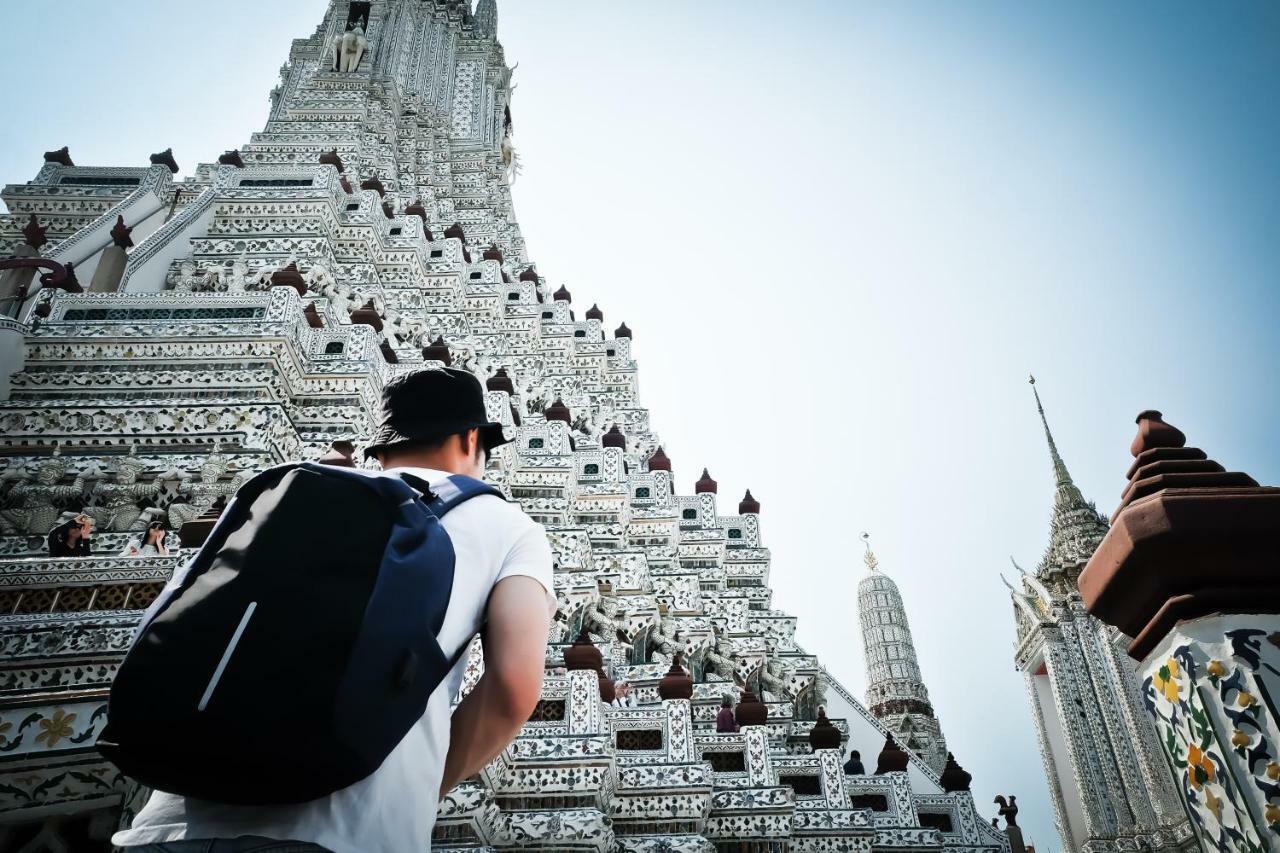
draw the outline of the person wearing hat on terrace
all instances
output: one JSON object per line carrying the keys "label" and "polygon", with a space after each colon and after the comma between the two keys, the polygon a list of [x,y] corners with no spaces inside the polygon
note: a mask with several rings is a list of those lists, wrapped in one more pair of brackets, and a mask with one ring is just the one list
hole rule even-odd
{"label": "person wearing hat on terrace", "polygon": [[[429,850],[439,800],[456,785],[478,773],[512,741],[540,698],[549,625],[555,609],[552,554],[544,528],[529,518],[517,504],[484,494],[460,505],[442,519],[456,554],[453,588],[439,639],[443,648],[458,648],[479,632],[483,642],[484,672],[466,698],[450,713],[451,701],[460,689],[469,657],[464,654],[431,696],[422,718],[371,776],[319,800],[288,806],[227,806],[156,794],[128,831],[116,834],[112,841],[136,853],[223,853],[315,850],[353,853]],[[381,421],[364,453],[388,472],[415,476],[440,494],[453,487],[446,477],[457,474],[482,479],[489,452],[507,441],[501,426],[487,417],[481,383],[469,371],[449,368],[422,370],[393,379],[384,389]]]}
{"label": "person wearing hat on terrace", "polygon": [[93,526],[93,518],[84,514],[76,514],[71,518],[59,524],[48,534],[47,545],[50,557],[54,557],[91,556],[91,537]]}

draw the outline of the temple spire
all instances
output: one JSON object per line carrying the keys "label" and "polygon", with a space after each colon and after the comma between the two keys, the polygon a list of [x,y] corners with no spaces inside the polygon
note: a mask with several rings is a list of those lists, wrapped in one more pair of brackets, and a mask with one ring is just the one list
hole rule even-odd
{"label": "temple spire", "polygon": [[866,669],[867,709],[898,738],[903,748],[917,755],[938,774],[945,768],[947,751],[939,723],[934,714],[920,669],[901,593],[892,578],[878,569],[878,560],[870,547],[869,534],[861,533],[865,548],[864,561],[869,571],[861,577],[858,587],[858,605]]}
{"label": "temple spire", "polygon": [[497,0],[478,0],[475,9],[474,17],[477,30],[492,39],[496,37],[498,13],[497,8]]}
{"label": "temple spire", "polygon": [[1064,573],[1071,584],[1107,532],[1107,525],[1094,506],[1088,502],[1073,481],[1059,453],[1050,430],[1034,377],[1030,377],[1037,406],[1044,428],[1052,462],[1055,480],[1055,495],[1051,518],[1049,543],[1044,556],[1034,574],[1041,583],[1046,584],[1051,576]]}
{"label": "temple spire", "polygon": [[1029,377],[1029,383],[1032,387],[1037,407],[1043,426],[1050,454],[1055,481],[1056,496],[1055,503],[1059,506],[1065,506],[1084,502],[1083,495],[1075,485],[1057,449],[1036,385],[1036,381],[1033,375]]}

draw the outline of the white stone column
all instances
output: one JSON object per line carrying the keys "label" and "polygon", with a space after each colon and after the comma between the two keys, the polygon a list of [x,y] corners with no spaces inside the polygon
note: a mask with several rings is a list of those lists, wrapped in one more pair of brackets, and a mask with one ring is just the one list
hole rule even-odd
{"label": "white stone column", "polygon": [[128,261],[128,256],[125,249],[114,244],[103,250],[88,290],[92,293],[109,292],[116,292]]}
{"label": "white stone column", "polygon": [[118,289],[128,262],[127,249],[134,245],[130,237],[131,228],[125,226],[122,215],[110,232],[114,243],[102,251],[88,290],[92,293],[114,292]]}
{"label": "white stone column", "polygon": [[667,757],[670,762],[689,762],[694,760],[693,731],[690,700],[682,699],[667,699],[662,702],[666,714],[667,724]]}
{"label": "white stone column", "polygon": [[11,388],[11,377],[25,367],[25,352],[23,328],[20,324],[7,318],[0,318],[0,401],[9,400]]}

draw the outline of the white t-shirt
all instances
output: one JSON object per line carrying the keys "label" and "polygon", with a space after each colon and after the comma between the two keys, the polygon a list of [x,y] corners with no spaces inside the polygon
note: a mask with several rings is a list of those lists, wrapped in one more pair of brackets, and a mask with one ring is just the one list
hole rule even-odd
{"label": "white t-shirt", "polygon": [[[280,806],[233,806],[192,799],[157,791],[136,817],[130,830],[115,833],[112,843],[119,846],[136,846],[190,839],[226,839],[246,835],[314,843],[338,853],[418,853],[429,851],[444,763],[450,740],[451,701],[460,688],[466,664],[465,655],[433,693],[424,714],[372,776],[329,796],[303,804]],[[451,655],[479,631],[490,592],[497,582],[510,576],[530,576],[546,587],[550,607],[554,608],[552,553],[543,527],[529,518],[517,504],[482,495],[464,503],[446,515],[443,524],[452,541],[456,556],[454,585],[439,640],[446,654]],[[419,468],[402,469],[434,484],[448,476],[445,472]]]}

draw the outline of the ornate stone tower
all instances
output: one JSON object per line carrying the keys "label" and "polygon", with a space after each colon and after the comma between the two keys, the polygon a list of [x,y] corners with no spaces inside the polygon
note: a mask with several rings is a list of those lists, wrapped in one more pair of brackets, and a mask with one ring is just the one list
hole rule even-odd
{"label": "ornate stone tower", "polygon": [[1116,633],[1084,611],[1076,580],[1109,529],[1106,521],[1075,485],[1057,449],[1032,378],[1033,391],[1049,449],[1055,489],[1048,548],[1033,574],[1020,571],[1018,587],[1010,586],[1017,627],[1015,662],[1025,679],[1059,831],[1066,851],[1196,850],[1192,829],[1169,783],[1154,728],[1143,711],[1136,673]]}
{"label": "ornate stone tower", "polygon": [[869,573],[859,583],[858,600],[867,675],[866,703],[868,708],[894,735],[899,744],[915,753],[931,768],[941,773],[947,762],[947,748],[920,672],[909,625],[900,592],[893,580],[879,570],[878,561],[867,543],[864,561]]}
{"label": "ornate stone tower", "polygon": [[[546,528],[555,557],[555,615],[540,702],[513,745],[440,802],[434,850],[755,853],[884,849],[1002,853],[1009,843],[978,816],[963,773],[942,777],[916,757],[900,753],[882,775],[844,776],[842,751],[882,752],[889,734],[795,639],[796,618],[774,607],[759,501],[726,502],[708,472],[679,486],[652,416],[639,397],[633,331],[580,302],[532,266],[512,208],[511,73],[497,37],[497,2],[452,0],[332,0],[318,29],[290,44],[265,129],[182,178],[171,151],[127,168],[77,166],[66,149],[49,152],[33,180],[4,187],[0,235],[0,356],[12,382],[0,402],[0,651],[0,848],[104,850],[109,832],[147,796],[92,749],[107,716],[107,690],[140,616],[246,476],[298,458],[357,465],[385,383],[402,373],[453,364],[485,381],[487,413],[513,438],[491,457],[486,477]],[[43,538],[62,514],[83,512],[97,520],[91,555],[47,558]],[[167,553],[128,555],[128,543],[155,518],[170,527]],[[742,732],[716,733],[715,714],[725,694],[739,705]],[[614,679],[629,681],[640,707],[610,707]],[[478,679],[483,658],[472,646],[463,693]]]}

